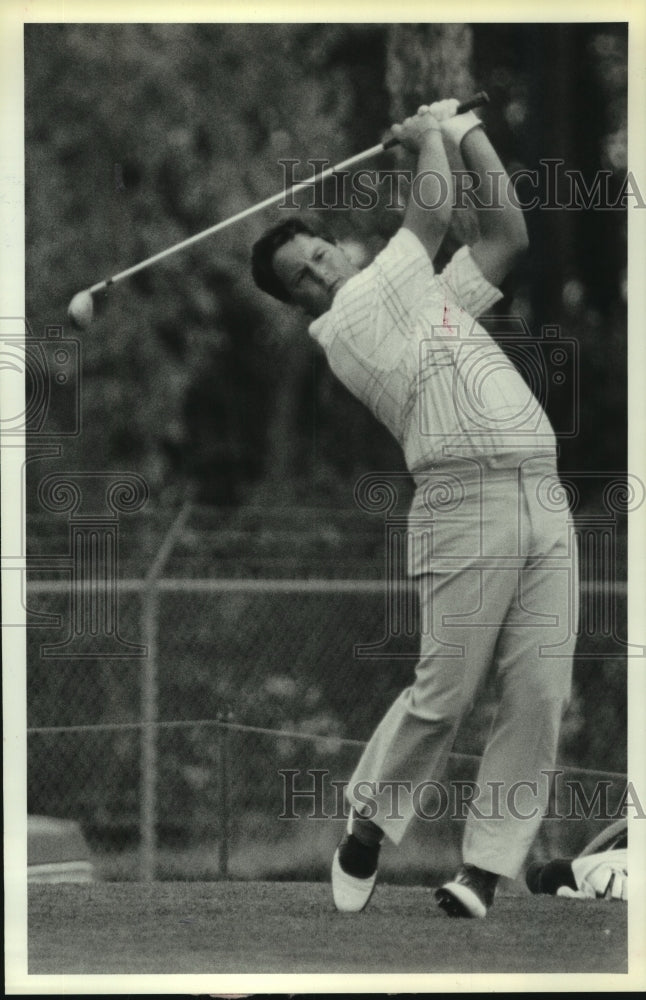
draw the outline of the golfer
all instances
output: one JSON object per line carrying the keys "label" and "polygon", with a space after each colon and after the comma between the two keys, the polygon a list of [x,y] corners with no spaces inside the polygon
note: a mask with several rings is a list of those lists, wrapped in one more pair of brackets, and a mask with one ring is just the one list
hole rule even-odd
{"label": "golfer", "polygon": [[[424,794],[438,790],[458,730],[489,675],[496,684],[497,708],[467,815],[461,869],[435,895],[448,916],[484,917],[493,902],[499,876],[518,876],[546,808],[562,713],[569,697],[576,621],[576,553],[566,505],[557,501],[556,442],[550,423],[522,376],[476,320],[503,296],[498,287],[527,247],[526,227],[502,165],[474,112],[456,115],[456,99],[421,106],[417,113],[392,129],[394,135],[416,158],[416,174],[401,228],[371,264],[359,271],[340,247],[293,217],[266,233],[253,247],[252,270],[259,288],[301,309],[312,321],[308,332],[322,347],[336,376],[388,427],[401,446],[416,487],[408,522],[408,570],[417,582],[421,612],[421,648],[413,682],[397,698],[373,734],[347,787],[350,821],[332,863],[332,892],[337,909],[355,913],[365,908],[376,883],[380,843],[385,835],[398,845],[412,817],[429,814]],[[460,154],[477,191],[479,234],[473,245],[461,247],[440,274],[432,266],[452,218],[452,180],[447,151]],[[369,689],[353,696],[370,699]]]}

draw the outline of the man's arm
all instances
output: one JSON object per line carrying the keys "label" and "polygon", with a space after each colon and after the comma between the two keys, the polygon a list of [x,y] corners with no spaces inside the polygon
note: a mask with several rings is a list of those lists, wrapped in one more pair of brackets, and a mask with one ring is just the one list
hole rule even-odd
{"label": "man's arm", "polygon": [[424,246],[432,261],[435,257],[450,223],[452,211],[452,180],[440,125],[433,113],[432,106],[407,119],[401,124],[393,125],[392,132],[405,148],[417,153],[417,172],[404,217],[403,226],[413,232]]}
{"label": "man's arm", "polygon": [[509,199],[510,180],[498,156],[482,128],[476,127],[466,133],[460,145],[460,151],[466,168],[478,174],[480,184],[476,192],[483,206],[478,211],[479,239],[471,246],[471,254],[485,277],[492,284],[498,286],[508,274],[528,246],[527,230],[521,209]]}

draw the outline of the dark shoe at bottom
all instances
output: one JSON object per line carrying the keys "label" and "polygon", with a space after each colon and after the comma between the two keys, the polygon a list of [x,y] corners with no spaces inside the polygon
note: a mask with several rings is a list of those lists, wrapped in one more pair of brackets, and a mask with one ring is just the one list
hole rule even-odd
{"label": "dark shoe at bottom", "polygon": [[454,879],[446,883],[436,891],[435,895],[440,908],[450,917],[465,918],[484,918],[493,903],[499,875],[484,870],[472,865],[465,864],[460,869]]}

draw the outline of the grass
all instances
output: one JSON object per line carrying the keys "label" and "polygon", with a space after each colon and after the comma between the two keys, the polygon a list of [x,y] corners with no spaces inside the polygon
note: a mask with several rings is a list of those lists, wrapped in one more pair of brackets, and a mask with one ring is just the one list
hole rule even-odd
{"label": "grass", "polygon": [[[275,841],[239,838],[229,852],[227,869],[231,880],[256,881],[329,882],[330,859],[340,835],[336,826],[327,829],[311,824],[298,830],[298,835]],[[454,872],[459,859],[453,845],[440,842],[433,844],[433,856],[429,861],[428,844],[418,844],[412,836],[406,845],[397,849],[389,843],[384,844],[380,861],[380,882],[412,885],[435,885]],[[202,842],[188,847],[157,847],[155,854],[155,877],[160,881],[194,881],[208,882],[221,880],[219,842]],[[140,852],[136,847],[119,851],[95,853],[93,859],[99,876],[103,881],[122,882],[138,881],[140,877]]]}
{"label": "grass", "polygon": [[616,903],[502,894],[485,921],[451,921],[436,909],[431,888],[380,885],[368,909],[360,915],[339,915],[333,908],[328,884],[301,882],[158,882],[150,884],[96,883],[81,885],[33,885],[29,887],[29,974],[146,974],[341,973],[623,973],[627,972],[626,905]]}

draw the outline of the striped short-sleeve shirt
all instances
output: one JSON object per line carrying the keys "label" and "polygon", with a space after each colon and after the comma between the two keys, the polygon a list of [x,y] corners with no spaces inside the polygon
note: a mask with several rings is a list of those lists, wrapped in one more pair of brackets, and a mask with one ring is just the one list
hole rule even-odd
{"label": "striped short-sleeve shirt", "polygon": [[475,457],[508,453],[516,448],[526,455],[535,443],[542,454],[556,448],[553,430],[545,413],[516,367],[476,319],[501,298],[503,294],[486,280],[466,246],[458,250],[444,270],[438,275],[424,247],[412,232],[403,226],[373,262],[338,290],[330,310],[310,324],[310,333],[324,349],[333,372],[393,434],[403,449],[408,468],[413,474],[450,456]]}

